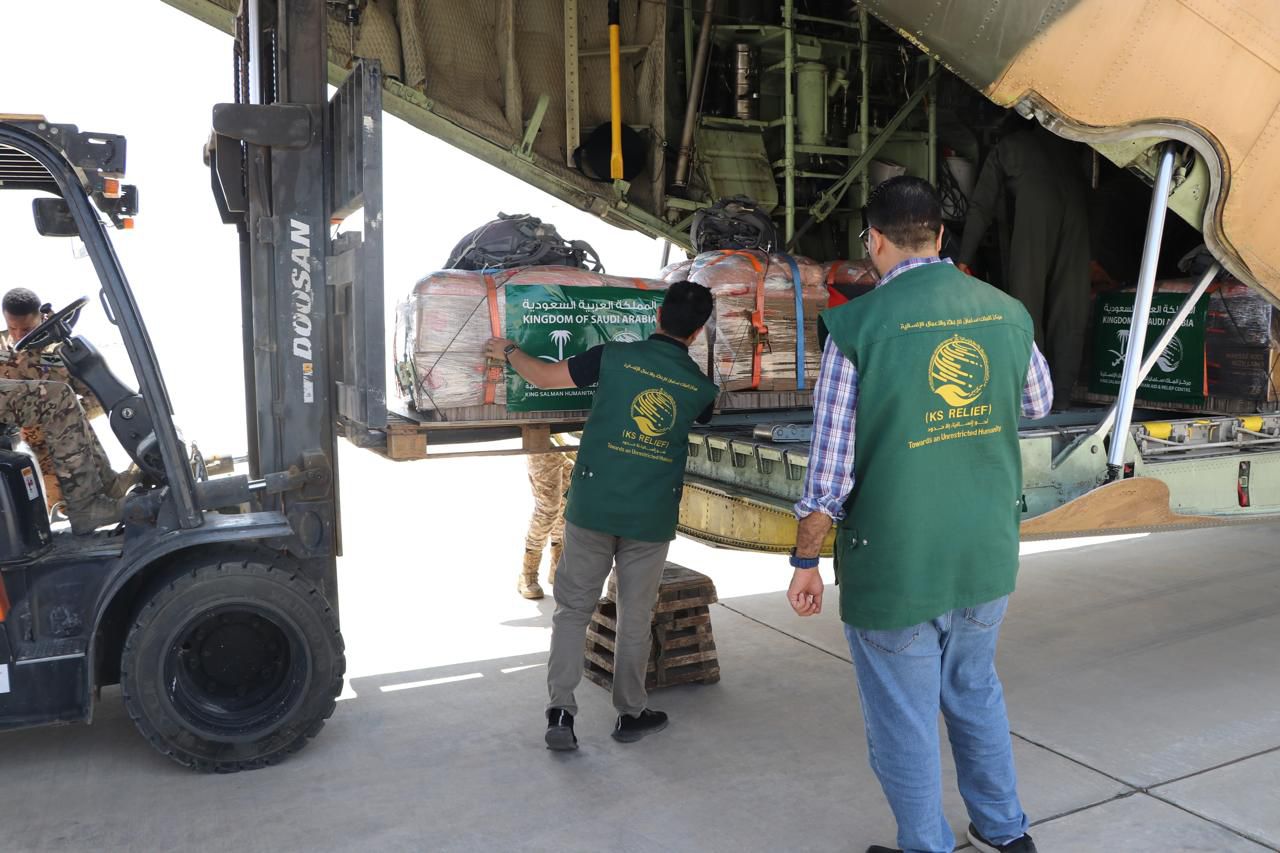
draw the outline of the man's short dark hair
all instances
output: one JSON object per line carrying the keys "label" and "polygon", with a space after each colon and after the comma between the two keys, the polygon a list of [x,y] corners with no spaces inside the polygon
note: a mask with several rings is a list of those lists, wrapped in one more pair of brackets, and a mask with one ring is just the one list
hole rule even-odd
{"label": "man's short dark hair", "polygon": [[661,330],[678,338],[688,338],[705,325],[711,315],[713,308],[713,298],[710,290],[702,285],[687,281],[675,283],[667,289],[661,308]]}
{"label": "man's short dark hair", "polygon": [[4,296],[0,306],[4,312],[15,317],[35,315],[40,313],[41,302],[37,294],[28,288],[18,287],[8,291]]}
{"label": "man's short dark hair", "polygon": [[916,249],[935,243],[942,225],[941,201],[934,187],[926,180],[910,176],[898,176],[885,181],[877,186],[869,196],[865,208],[866,224],[882,233],[891,243],[903,250]]}

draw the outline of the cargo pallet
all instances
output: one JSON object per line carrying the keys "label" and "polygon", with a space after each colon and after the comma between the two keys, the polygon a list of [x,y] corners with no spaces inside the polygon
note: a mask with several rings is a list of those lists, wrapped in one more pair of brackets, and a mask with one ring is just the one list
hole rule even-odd
{"label": "cargo pallet", "polygon": [[[1216,415],[1249,415],[1263,413],[1273,413],[1280,409],[1280,401],[1250,398],[1227,397],[1210,395],[1206,397],[1202,403],[1191,403],[1145,400],[1140,397],[1135,400],[1135,406],[1140,409],[1149,409],[1155,411],[1165,411],[1185,415],[1197,414]],[[1073,399],[1095,405],[1109,405],[1115,402],[1114,396],[1083,390],[1078,385]]]}
{"label": "cargo pallet", "polygon": [[[394,461],[483,456],[499,456],[544,453],[573,452],[577,447],[557,445],[551,437],[556,434],[579,431],[585,422],[585,413],[571,413],[574,417],[562,418],[556,413],[536,413],[541,419],[452,422],[446,421],[425,421],[410,413],[388,411],[387,426],[380,430],[369,430],[359,435],[352,435],[353,428],[343,423],[346,438],[358,445]],[[435,451],[430,448],[455,444],[487,442],[501,439],[520,439],[521,447],[493,450]],[[558,416],[549,420],[548,414]]]}
{"label": "cargo pallet", "polygon": [[[344,424],[348,440],[392,460],[513,455],[554,452],[569,452],[577,448],[559,446],[551,439],[551,435],[582,430],[589,411],[555,411],[508,413],[502,405],[484,405],[451,410],[447,420],[406,408],[388,410],[386,428],[361,435],[352,434],[354,428]],[[756,391],[723,390],[717,401],[716,415],[746,415],[771,411],[785,412],[793,419],[795,409],[809,409],[812,404],[812,391],[770,390],[767,385]],[[478,451],[445,452],[432,450],[433,446],[519,438],[520,448]]]}

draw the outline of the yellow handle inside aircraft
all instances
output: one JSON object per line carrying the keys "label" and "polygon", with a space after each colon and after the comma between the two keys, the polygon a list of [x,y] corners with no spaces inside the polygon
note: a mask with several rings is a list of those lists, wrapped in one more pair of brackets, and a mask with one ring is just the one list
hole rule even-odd
{"label": "yellow handle inside aircraft", "polygon": [[618,23],[611,23],[609,28],[611,121],[611,148],[610,171],[612,180],[620,180],[624,177],[621,126],[621,98],[620,65],[621,50],[620,37],[620,27]]}

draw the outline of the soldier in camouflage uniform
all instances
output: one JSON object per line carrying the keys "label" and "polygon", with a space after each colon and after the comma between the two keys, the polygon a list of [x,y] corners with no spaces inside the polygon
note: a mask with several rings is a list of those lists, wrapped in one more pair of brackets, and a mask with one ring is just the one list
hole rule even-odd
{"label": "soldier in camouflage uniform", "polygon": [[[101,445],[88,422],[89,413],[101,413],[101,406],[90,391],[70,375],[54,353],[14,352],[11,345],[31,331],[42,319],[38,296],[24,288],[16,288],[5,295],[2,305],[7,327],[0,356],[0,421],[21,427],[23,438],[39,460],[49,508],[62,501],[75,533],[88,533],[100,526],[120,520],[119,502],[133,478],[115,474]],[[83,409],[78,394],[86,400]]]}
{"label": "soldier in camouflage uniform", "polygon": [[[0,380],[48,381],[69,385],[79,398],[86,417],[93,418],[102,413],[102,408],[93,394],[78,381],[68,375],[68,371],[57,357],[45,353],[13,352],[11,346],[16,337],[11,333],[0,337]],[[44,483],[46,500],[50,511],[64,499],[55,473],[52,454],[43,427],[36,423],[21,426],[21,437],[38,461]],[[93,450],[96,462],[104,475],[111,473],[110,464],[100,443],[95,440]]]}
{"label": "soldier in camouflage uniform", "polygon": [[544,549],[550,539],[550,563],[548,582],[554,584],[556,570],[562,549],[564,526],[564,495],[569,486],[573,463],[570,453],[535,453],[527,455],[529,478],[535,504],[527,534],[523,568],[518,583],[518,591],[524,598],[537,599],[543,598],[543,591],[538,582],[539,570]]}

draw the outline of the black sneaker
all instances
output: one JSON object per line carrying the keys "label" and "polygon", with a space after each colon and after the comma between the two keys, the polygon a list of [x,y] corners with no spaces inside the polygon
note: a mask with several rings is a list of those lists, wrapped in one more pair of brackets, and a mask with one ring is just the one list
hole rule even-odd
{"label": "black sneaker", "polygon": [[619,715],[615,729],[611,735],[615,740],[628,743],[637,741],[649,734],[663,730],[668,725],[668,717],[666,713],[645,708],[638,716],[623,714]]}
{"label": "black sneaker", "polygon": [[967,835],[975,849],[984,853],[1037,853],[1037,849],[1031,836],[1026,834],[1003,845],[997,845],[983,837],[972,823],[968,826]]}
{"label": "black sneaker", "polygon": [[573,726],[573,715],[566,710],[559,708],[552,708],[547,711],[547,717],[548,723],[545,738],[547,748],[556,751],[569,751],[578,749],[578,745]]}
{"label": "black sneaker", "polygon": [[867,848],[866,853],[903,853],[902,849],[894,848],[890,848],[879,845],[872,845]]}

